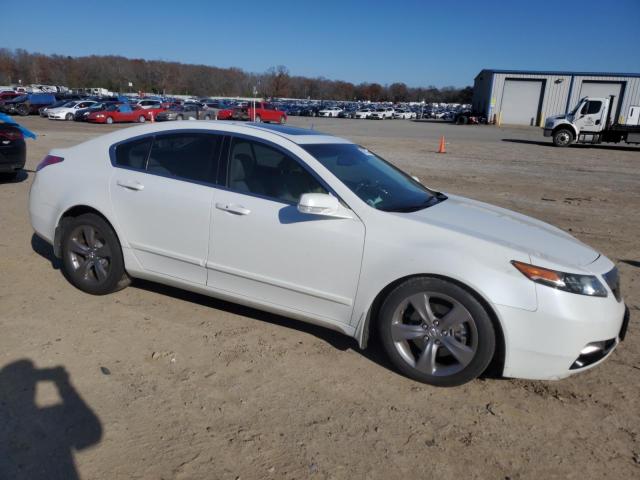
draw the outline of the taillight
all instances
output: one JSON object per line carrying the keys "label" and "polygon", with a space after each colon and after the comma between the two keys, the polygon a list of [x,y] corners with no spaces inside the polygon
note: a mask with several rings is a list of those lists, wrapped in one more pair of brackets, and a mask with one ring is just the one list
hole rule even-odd
{"label": "taillight", "polygon": [[11,141],[22,140],[24,137],[21,131],[16,129],[17,130],[12,130],[0,131],[0,140]]}
{"label": "taillight", "polygon": [[62,157],[51,155],[47,155],[40,163],[36,168],[36,171],[39,171],[48,166],[51,165],[64,161],[64,158]]}

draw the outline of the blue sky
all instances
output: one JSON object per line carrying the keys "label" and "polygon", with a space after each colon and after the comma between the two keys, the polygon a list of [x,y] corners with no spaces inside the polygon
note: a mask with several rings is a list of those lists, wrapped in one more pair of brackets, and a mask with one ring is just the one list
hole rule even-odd
{"label": "blue sky", "polygon": [[[320,76],[354,82],[404,82],[411,86],[471,85],[476,74],[483,68],[640,72],[640,0],[576,0],[548,1],[515,0],[367,1],[363,0],[269,1],[172,1],[70,0],[59,2],[32,0],[26,5],[10,0],[0,0],[3,21],[0,31],[0,47],[23,48],[29,51],[77,56],[95,54],[116,54],[134,58],[157,59],[239,68],[259,73],[274,65],[286,65],[293,75]],[[16,15],[7,22],[13,9]]]}

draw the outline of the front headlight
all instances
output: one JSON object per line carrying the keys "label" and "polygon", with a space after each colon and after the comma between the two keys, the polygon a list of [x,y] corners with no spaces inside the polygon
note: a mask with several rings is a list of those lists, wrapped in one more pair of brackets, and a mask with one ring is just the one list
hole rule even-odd
{"label": "front headlight", "polygon": [[512,265],[528,278],[534,282],[564,291],[577,294],[600,297],[607,297],[607,292],[605,288],[598,278],[592,275],[585,275],[561,272],[540,267],[516,261],[511,261]]}

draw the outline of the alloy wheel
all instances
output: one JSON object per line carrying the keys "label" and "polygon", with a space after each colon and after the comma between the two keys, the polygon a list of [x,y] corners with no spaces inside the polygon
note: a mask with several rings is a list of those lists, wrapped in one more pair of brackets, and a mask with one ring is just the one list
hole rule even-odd
{"label": "alloy wheel", "polygon": [[70,239],[70,246],[68,252],[70,263],[75,272],[79,273],[84,282],[92,284],[100,284],[107,280],[109,275],[112,263],[112,252],[104,237],[99,230],[90,225],[82,225],[77,227],[71,232]]}
{"label": "alloy wheel", "polygon": [[468,366],[475,357],[478,347],[478,329],[470,312],[458,301],[444,294],[435,292],[421,292],[408,297],[399,304],[392,317],[391,334],[394,345],[401,358],[410,366],[425,374],[444,377],[458,373]]}

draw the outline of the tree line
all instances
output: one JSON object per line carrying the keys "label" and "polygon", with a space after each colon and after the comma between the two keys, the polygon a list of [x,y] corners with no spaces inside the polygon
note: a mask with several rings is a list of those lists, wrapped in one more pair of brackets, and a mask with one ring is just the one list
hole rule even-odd
{"label": "tree line", "polygon": [[365,82],[359,84],[320,77],[308,77],[292,75],[284,65],[273,67],[262,73],[251,73],[238,68],[229,68],[156,60],[132,59],[114,55],[78,57],[32,53],[22,49],[12,50],[0,47],[0,85],[16,84],[20,81],[24,84],[64,85],[70,88],[102,87],[115,92],[143,91],[147,93],[204,96],[249,97],[256,91],[259,96],[274,98],[304,98],[334,100],[358,100],[402,102],[409,101],[445,102],[450,103],[471,103],[472,87],[410,87],[400,82],[387,85]]}

